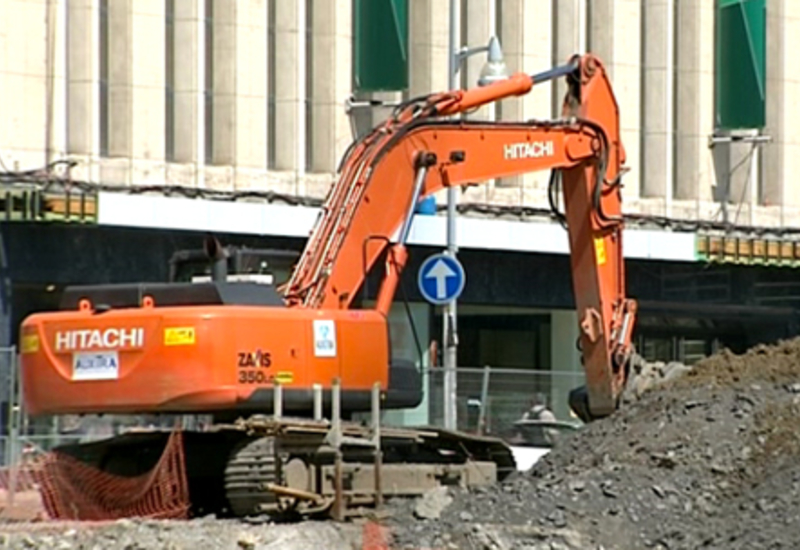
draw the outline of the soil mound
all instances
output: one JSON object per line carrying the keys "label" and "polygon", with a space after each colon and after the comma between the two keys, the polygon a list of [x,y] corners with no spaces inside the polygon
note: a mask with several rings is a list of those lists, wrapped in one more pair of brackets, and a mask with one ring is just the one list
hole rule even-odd
{"label": "soil mound", "polygon": [[761,345],[740,356],[726,351],[706,359],[650,389],[610,417],[590,424],[564,441],[529,472],[518,474],[497,487],[471,492],[451,490],[452,500],[438,519],[395,521],[398,547],[482,548],[731,549],[800,548],[800,449],[800,338],[769,346]]}

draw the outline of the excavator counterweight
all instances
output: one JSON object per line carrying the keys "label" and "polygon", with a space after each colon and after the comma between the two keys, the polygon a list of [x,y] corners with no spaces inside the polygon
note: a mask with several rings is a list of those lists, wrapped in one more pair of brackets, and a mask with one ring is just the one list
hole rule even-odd
{"label": "excavator counterweight", "polygon": [[[392,359],[387,317],[408,256],[406,244],[417,202],[447,187],[479,185],[492,179],[550,170],[551,203],[559,180],[564,190],[565,212],[555,212],[568,231],[575,305],[580,320],[580,345],[587,382],[586,391],[575,394],[572,405],[584,419],[608,415],[616,409],[627,374],[637,304],[626,296],[622,248],[621,183],[625,153],[620,136],[618,106],[602,62],[592,55],[574,56],[568,64],[534,76],[521,73],[484,87],[439,93],[413,99],[398,107],[389,119],[352,144],[343,157],[337,179],[327,195],[316,224],[288,282],[277,289],[255,284],[214,281],[196,284],[127,284],[67,289],[68,305],[60,311],[36,313],[25,320],[20,333],[25,346],[21,361],[25,403],[31,414],[96,413],[210,413],[224,416],[271,412],[273,387],[282,386],[286,412],[299,416],[311,416],[313,387],[322,385],[325,403],[332,403],[331,380],[340,380],[342,414],[371,410],[370,389],[378,383],[382,409],[414,407],[422,401],[422,386],[415,365]],[[492,123],[450,117],[491,102],[528,93],[537,83],[564,76],[568,84],[560,119]],[[375,307],[368,309],[356,307],[365,280],[382,258],[385,264]],[[391,459],[403,464],[416,459],[438,464],[448,460],[436,453],[434,439],[427,439],[427,459],[401,445]],[[469,440],[472,455],[506,466],[507,458],[497,458],[501,443]],[[294,478],[279,476],[283,458],[276,457],[265,475],[284,499]],[[265,446],[237,440],[239,447],[227,449],[233,464]],[[308,467],[318,463],[318,456],[304,447],[292,455]],[[282,435],[270,434],[276,443],[268,449],[280,447]],[[457,453],[449,460],[468,461],[468,457]],[[493,451],[479,454],[477,445]]]}

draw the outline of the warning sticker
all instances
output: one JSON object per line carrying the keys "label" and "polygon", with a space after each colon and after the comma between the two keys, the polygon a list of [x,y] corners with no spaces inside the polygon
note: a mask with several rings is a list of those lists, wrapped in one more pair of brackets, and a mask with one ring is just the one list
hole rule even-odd
{"label": "warning sticker", "polygon": [[599,267],[605,264],[607,260],[604,239],[603,237],[594,237],[594,243],[596,255],[596,262]]}
{"label": "warning sticker", "polygon": [[40,347],[40,342],[38,334],[24,334],[21,339],[21,353],[25,354],[34,353],[38,352]]}
{"label": "warning sticker", "polygon": [[169,328],[165,328],[164,333],[164,345],[168,346],[189,345],[195,345],[195,327],[171,327]]}

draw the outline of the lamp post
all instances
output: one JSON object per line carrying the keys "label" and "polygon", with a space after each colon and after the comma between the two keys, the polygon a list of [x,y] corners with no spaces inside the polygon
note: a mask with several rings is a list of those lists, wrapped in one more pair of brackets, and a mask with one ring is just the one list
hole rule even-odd
{"label": "lamp post", "polygon": [[[459,0],[450,0],[449,57],[449,69],[448,90],[457,89],[456,78],[462,62],[472,55],[487,51],[487,62],[482,69],[478,84],[483,86],[508,77],[508,72],[504,61],[500,43],[496,36],[491,36],[487,45],[471,48],[467,47],[457,48],[457,36],[456,31],[459,20],[458,6]],[[443,359],[444,375],[443,385],[444,397],[444,419],[445,429],[457,430],[457,379],[456,375],[458,338],[457,327],[457,300],[453,299],[445,305],[443,316],[443,333],[444,355]],[[447,254],[454,258],[457,254],[456,237],[456,214],[457,192],[456,187],[449,187],[447,191]]]}

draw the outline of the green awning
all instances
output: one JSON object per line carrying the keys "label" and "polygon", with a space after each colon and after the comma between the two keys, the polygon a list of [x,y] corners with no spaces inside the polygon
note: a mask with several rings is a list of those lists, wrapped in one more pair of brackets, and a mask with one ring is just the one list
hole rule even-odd
{"label": "green awning", "polygon": [[716,101],[715,112],[717,129],[727,130],[764,128],[766,116],[766,0],[717,0],[717,18],[715,76]]}
{"label": "green awning", "polygon": [[408,0],[354,0],[354,89],[363,92],[390,91],[402,91],[408,88]]}

